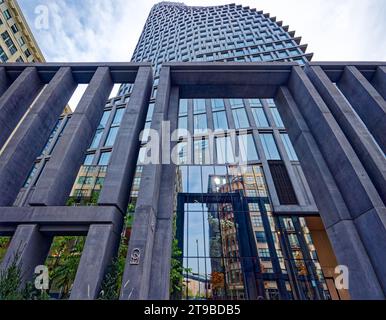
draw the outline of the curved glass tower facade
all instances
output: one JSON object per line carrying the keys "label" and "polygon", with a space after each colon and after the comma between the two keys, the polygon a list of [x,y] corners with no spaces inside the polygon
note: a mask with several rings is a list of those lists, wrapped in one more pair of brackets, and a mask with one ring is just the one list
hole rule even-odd
{"label": "curved glass tower facade", "polygon": [[[132,62],[152,62],[155,73],[155,87],[156,85],[162,63],[174,61],[183,62],[201,61],[224,62],[248,62],[293,61],[303,64],[312,59],[312,54],[305,54],[307,45],[300,45],[301,37],[295,37],[295,31],[289,32],[289,27],[284,25],[282,21],[278,21],[267,13],[251,8],[233,4],[211,7],[195,7],[187,6],[182,3],[168,2],[161,2],[153,7],[151,11],[132,57]],[[121,95],[129,92],[130,86],[123,85],[119,93]]]}

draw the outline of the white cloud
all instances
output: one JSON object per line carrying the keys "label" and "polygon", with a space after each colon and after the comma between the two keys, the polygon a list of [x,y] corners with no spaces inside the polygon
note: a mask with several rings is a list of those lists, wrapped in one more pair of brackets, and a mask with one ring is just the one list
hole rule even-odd
{"label": "white cloud", "polygon": [[[81,0],[18,0],[25,12],[40,46],[47,60],[56,62],[77,61],[129,61],[152,6],[159,1],[149,0]],[[302,43],[309,43],[308,52],[315,52],[314,61],[351,60],[371,60],[386,61],[386,2],[382,0],[278,0],[244,0],[234,2],[268,12],[290,26],[290,30],[296,30],[296,35],[304,37]],[[46,30],[34,30],[34,8],[41,4],[49,6],[50,29]],[[212,5],[227,4],[226,0],[191,0],[184,2],[189,5]]]}

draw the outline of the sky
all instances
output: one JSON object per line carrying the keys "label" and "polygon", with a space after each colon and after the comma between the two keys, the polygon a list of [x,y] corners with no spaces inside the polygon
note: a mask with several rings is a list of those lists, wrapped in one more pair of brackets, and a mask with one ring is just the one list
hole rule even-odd
{"label": "sky", "polygon": [[[114,62],[129,61],[152,6],[160,1],[148,0],[18,0],[26,18],[47,61],[52,62]],[[233,2],[268,12],[291,27],[290,31],[295,30],[297,36],[303,36],[302,43],[309,44],[308,51],[314,53],[313,61],[386,61],[386,0],[240,0]],[[183,2],[188,5],[207,6],[234,3],[230,0],[187,0]]]}

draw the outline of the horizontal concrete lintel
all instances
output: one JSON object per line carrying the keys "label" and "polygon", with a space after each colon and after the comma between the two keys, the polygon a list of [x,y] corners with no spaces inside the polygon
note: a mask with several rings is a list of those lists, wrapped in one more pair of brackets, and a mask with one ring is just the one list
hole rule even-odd
{"label": "horizontal concrete lintel", "polygon": [[16,79],[26,67],[36,67],[40,77],[43,82],[48,83],[54,76],[57,71],[62,67],[71,67],[75,81],[80,84],[89,83],[96,70],[100,67],[109,67],[111,73],[112,79],[114,83],[134,83],[138,70],[141,67],[152,68],[151,64],[147,63],[123,63],[117,62],[119,63],[49,63],[19,64],[21,63],[2,64],[11,80]]}
{"label": "horizontal concrete lintel", "polygon": [[279,206],[274,206],[274,215],[282,215],[301,216],[305,216],[303,215],[310,216],[319,216],[319,211],[317,207],[315,206],[301,206],[287,205],[289,206],[283,205],[277,205]]}
{"label": "horizontal concrete lintel", "polygon": [[315,66],[321,67],[326,74],[332,82],[338,82],[340,79],[344,71],[347,66],[352,66],[357,68],[364,76],[369,81],[373,78],[376,71],[379,66],[386,66],[386,62],[311,62],[307,64],[306,68],[311,67],[317,67]]}
{"label": "horizontal concrete lintel", "polygon": [[114,207],[24,207],[20,208],[12,207],[2,207],[0,210],[0,228],[7,228],[23,224],[37,224],[41,226],[56,226],[60,229],[66,227],[96,224],[111,224],[119,226],[123,218],[118,209]]}
{"label": "horizontal concrete lintel", "polygon": [[225,62],[227,63],[221,62],[170,62],[163,64],[163,67],[170,67],[172,72],[180,70],[182,71],[197,70],[230,70],[268,70],[291,70],[293,66],[298,66],[298,63],[294,62]]}

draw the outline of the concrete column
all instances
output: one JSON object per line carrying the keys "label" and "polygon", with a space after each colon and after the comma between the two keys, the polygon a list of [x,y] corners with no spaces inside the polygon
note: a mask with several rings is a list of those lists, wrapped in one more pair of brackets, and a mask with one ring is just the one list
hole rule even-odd
{"label": "concrete column", "polygon": [[91,225],[88,233],[73,287],[71,291],[70,300],[93,300],[97,299],[99,294],[101,285],[103,281],[107,267],[111,264],[113,258],[116,254],[119,246],[121,228],[117,228],[113,225]]}
{"label": "concrete column", "polygon": [[354,220],[358,233],[361,238],[378,278],[380,284],[386,294],[386,270],[384,266],[386,262],[386,208],[382,200],[363,166],[349,142],[328,108],[304,72],[300,67],[294,67],[289,83],[289,88],[313,135],[341,193],[350,212],[350,216]]}
{"label": "concrete column", "polygon": [[383,98],[384,99],[386,100],[386,66],[379,66],[372,81],[372,84],[374,87]]}
{"label": "concrete column", "polygon": [[[276,98],[278,107],[302,166],[308,181],[330,240],[339,263],[348,266],[350,272],[349,276],[350,282],[350,293],[353,299],[383,299],[385,295],[375,270],[375,267],[369,257],[367,249],[364,245],[344,199],[335,181],[334,176],[327,164],[310,129],[303,116],[306,112],[299,110],[289,90],[285,87],[281,87]],[[303,97],[303,102],[309,105],[311,102],[300,85],[298,88],[300,97]],[[323,120],[314,114],[320,123]],[[330,143],[327,135],[325,143]]]}
{"label": "concrete column", "polygon": [[[72,72],[70,67],[63,67],[58,70],[56,74],[41,94],[7,146],[4,151],[0,156],[0,188],[2,191],[0,194],[0,206],[8,206],[12,205],[16,198],[19,191],[27,177],[35,160],[41,153],[48,139],[67,103],[71,97],[77,86],[72,77]],[[24,82],[22,86],[24,89],[34,84],[30,82]]]}
{"label": "concrete column", "polygon": [[34,272],[36,266],[40,265],[44,265],[47,256],[51,245],[52,237],[45,236],[39,232],[39,225],[19,225],[10,243],[8,250],[1,264],[0,269],[2,271],[7,270],[14,261],[15,257],[18,257],[18,262],[21,268],[22,280],[22,289],[25,283],[32,280]]}
{"label": "concrete column", "polygon": [[307,74],[323,99],[346,136],[349,140],[356,153],[367,172],[382,199],[386,204],[386,162],[383,154],[374,142],[373,138],[364,124],[356,115],[351,106],[336,87],[329,79],[320,66],[314,66],[307,69]]}
{"label": "concrete column", "polygon": [[0,73],[0,95],[2,95],[0,99],[0,148],[3,146],[36,97],[43,85],[38,75],[37,69],[34,67],[27,67],[7,90],[8,83],[5,68],[1,68]]}
{"label": "concrete column", "polygon": [[7,75],[6,68],[2,67],[0,69],[0,98],[9,87],[10,83],[10,80]]}
{"label": "concrete column", "polygon": [[[150,288],[148,298],[151,300],[169,300],[170,296],[170,275],[172,251],[174,210],[175,200],[175,194],[176,172],[177,168],[175,164],[163,165],[161,179],[162,183],[160,187],[160,198],[158,206],[157,220],[154,239],[154,244],[152,256],[152,260],[150,284]],[[177,129],[179,100],[179,91],[177,87],[173,87],[170,96],[170,105],[168,118],[171,124],[171,132]],[[173,142],[171,146],[171,150],[175,147],[177,143]]]}
{"label": "concrete column", "polygon": [[386,102],[382,97],[367,80],[359,70],[353,66],[347,66],[344,71],[341,80],[337,83],[340,89],[346,97],[354,109],[363,121],[385,154],[386,152]]}
{"label": "concrete column", "polygon": [[[154,242],[154,236],[158,211],[162,171],[162,164],[150,164],[145,166],[142,175],[141,182],[135,215],[126,263],[123,279],[123,283],[121,293],[121,300],[139,300],[148,299],[151,277],[152,258]],[[159,132],[159,151],[162,152],[162,132],[161,134],[162,121],[167,119],[171,83],[169,67],[162,67],[160,75],[160,84],[157,95],[151,128]],[[130,258],[137,252],[140,256],[139,261],[134,261]],[[165,259],[171,259],[168,255]]]}
{"label": "concrete column", "polygon": [[35,190],[29,202],[33,206],[46,206],[63,205],[65,204],[85,155],[85,153],[90,144],[102,116],[105,104],[112,89],[113,85],[108,67],[99,67],[93,77],[64,131],[60,142],[56,147],[45,169],[38,182]]}
{"label": "concrete column", "polygon": [[135,81],[133,90],[120,127],[111,158],[102,190],[99,199],[99,205],[109,205],[118,207],[124,216],[126,214],[132,182],[135,174],[137,159],[140,147],[139,136],[144,127],[147,114],[153,81],[152,80],[152,69],[149,67],[140,67]]}

